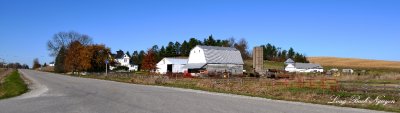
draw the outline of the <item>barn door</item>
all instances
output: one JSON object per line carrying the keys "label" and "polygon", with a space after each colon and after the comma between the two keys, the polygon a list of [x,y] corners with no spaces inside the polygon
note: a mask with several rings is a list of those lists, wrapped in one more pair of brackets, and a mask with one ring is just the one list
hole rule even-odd
{"label": "barn door", "polygon": [[173,69],[173,65],[172,64],[168,64],[167,67],[167,72],[170,73],[171,73]]}

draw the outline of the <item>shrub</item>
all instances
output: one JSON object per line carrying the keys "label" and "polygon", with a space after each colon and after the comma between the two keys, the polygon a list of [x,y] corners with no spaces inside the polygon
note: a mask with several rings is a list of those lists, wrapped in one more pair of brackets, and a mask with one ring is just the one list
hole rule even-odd
{"label": "shrub", "polygon": [[128,71],[130,69],[128,67],[124,66],[117,66],[114,70],[116,71],[121,70]]}

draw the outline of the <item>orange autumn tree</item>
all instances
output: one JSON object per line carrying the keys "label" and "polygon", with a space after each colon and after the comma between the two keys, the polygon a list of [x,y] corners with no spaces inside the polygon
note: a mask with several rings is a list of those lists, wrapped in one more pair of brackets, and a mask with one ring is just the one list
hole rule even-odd
{"label": "orange autumn tree", "polygon": [[74,75],[75,71],[76,72],[86,71],[87,69],[91,68],[91,59],[90,52],[87,48],[87,47],[83,45],[78,41],[73,41],[69,46],[67,50],[65,61],[64,66],[65,64],[65,69],[68,71],[72,71]]}
{"label": "orange autumn tree", "polygon": [[142,69],[146,70],[147,71],[155,71],[156,67],[156,57],[154,51],[151,49],[150,48],[144,56],[144,58],[142,62]]}
{"label": "orange autumn tree", "polygon": [[[106,47],[105,45],[99,44],[95,44],[91,45],[88,45],[87,48],[90,54],[90,58],[91,68],[87,70],[93,72],[98,72],[105,71],[106,64],[105,66],[105,64],[106,60],[110,59],[109,56],[111,53],[111,52],[110,48]],[[112,63],[112,60],[109,62]]]}

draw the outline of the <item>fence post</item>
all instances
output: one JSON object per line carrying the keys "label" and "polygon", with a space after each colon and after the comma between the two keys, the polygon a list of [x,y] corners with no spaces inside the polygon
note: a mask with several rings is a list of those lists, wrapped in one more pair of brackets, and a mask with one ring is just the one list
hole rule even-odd
{"label": "fence post", "polygon": [[287,89],[288,85],[288,79],[285,79],[285,86]]}
{"label": "fence post", "polygon": [[244,79],[240,78],[240,86],[243,86],[243,80]]}
{"label": "fence post", "polygon": [[322,81],[322,89],[325,89],[325,78],[322,78],[321,83]]}
{"label": "fence post", "polygon": [[272,84],[272,88],[274,91],[275,87],[275,80],[273,78]]}

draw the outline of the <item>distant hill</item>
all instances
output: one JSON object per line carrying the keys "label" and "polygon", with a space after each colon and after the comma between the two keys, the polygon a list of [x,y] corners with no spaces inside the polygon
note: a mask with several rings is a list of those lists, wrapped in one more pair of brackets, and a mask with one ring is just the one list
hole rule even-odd
{"label": "distant hill", "polygon": [[396,69],[400,69],[400,62],[396,61],[392,61],[376,60],[363,59],[351,58],[347,58],[329,57],[308,57],[308,60],[312,63],[317,63],[323,65],[321,66],[340,67],[359,68],[385,68]]}

